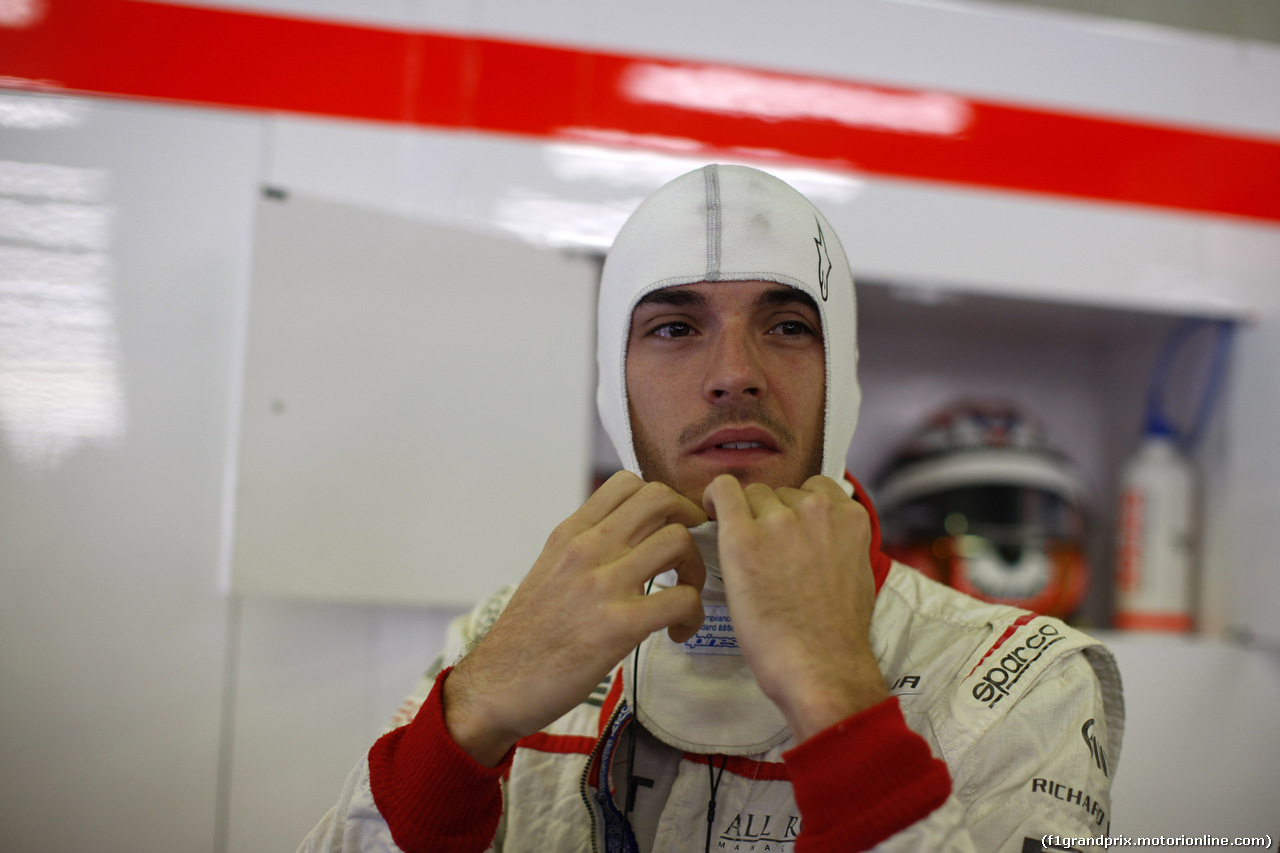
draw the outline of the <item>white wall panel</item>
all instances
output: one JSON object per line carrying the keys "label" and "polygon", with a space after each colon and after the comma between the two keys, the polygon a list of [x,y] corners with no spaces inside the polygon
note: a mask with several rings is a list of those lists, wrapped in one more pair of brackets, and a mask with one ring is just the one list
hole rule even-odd
{"label": "white wall panel", "polygon": [[1274,137],[1280,130],[1280,104],[1274,96],[1276,79],[1280,78],[1280,49],[1273,44],[1233,43],[1225,60],[1207,65],[1203,72],[1210,82],[1207,99],[1203,106],[1204,115],[1211,123],[1249,133],[1258,133]]}
{"label": "white wall panel", "polygon": [[597,267],[585,259],[373,211],[291,195],[260,206],[251,297],[239,455],[233,586],[239,593],[420,604],[467,605],[524,576],[552,528],[581,504],[589,489],[593,305]]}
{"label": "white wall panel", "polygon": [[[1242,648],[1228,643],[1151,635],[1108,632],[1100,635],[1116,654],[1124,683],[1127,715],[1124,743],[1112,781],[1113,836],[1261,836],[1269,833],[1273,844],[1280,833],[1275,793],[1280,784],[1280,769],[1273,758],[1280,750],[1280,731],[1273,712],[1280,701],[1280,654]],[[1223,850],[1221,845],[1183,845],[1184,850]]]}
{"label": "white wall panel", "polygon": [[281,116],[270,119],[265,180],[268,184],[329,201],[444,222],[456,222],[464,199],[463,187],[475,159],[469,151],[475,139],[469,135],[425,132],[415,128],[297,116]]}
{"label": "white wall panel", "polygon": [[240,604],[232,762],[226,851],[250,853],[267,850],[292,851],[336,801],[344,779],[363,757],[442,646],[445,625],[454,612],[397,607],[359,606],[250,598]]}
{"label": "white wall panel", "polygon": [[[238,296],[248,270],[250,221],[260,142],[257,124],[237,117],[116,103],[59,101],[74,104],[75,122],[42,131],[0,127],[0,160],[104,172],[111,227],[103,246],[108,270],[95,294],[92,280],[23,279],[11,254],[0,268],[0,643],[0,845],[7,850],[90,850],[136,853],[209,849],[215,832],[227,608],[217,589]],[[62,253],[66,261],[96,250],[60,242],[51,226],[2,247]],[[113,429],[101,430],[85,417],[105,385],[120,389],[121,418]],[[47,187],[20,197],[30,208],[55,204],[56,189]]]}

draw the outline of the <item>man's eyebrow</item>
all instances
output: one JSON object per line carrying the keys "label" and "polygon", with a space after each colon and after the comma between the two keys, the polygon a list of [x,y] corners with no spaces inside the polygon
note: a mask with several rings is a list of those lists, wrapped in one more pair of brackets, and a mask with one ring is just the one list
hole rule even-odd
{"label": "man's eyebrow", "polygon": [[638,301],[636,305],[637,310],[641,306],[653,304],[680,307],[701,306],[706,305],[708,301],[704,295],[696,291],[674,288],[664,288],[649,292]]}
{"label": "man's eyebrow", "polygon": [[809,294],[794,287],[789,287],[783,284],[779,286],[768,289],[755,298],[755,306],[759,309],[767,309],[767,307],[786,307],[790,305],[803,305],[813,312],[815,316],[822,316],[822,311],[818,311],[818,305]]}
{"label": "man's eyebrow", "polygon": [[[703,306],[709,302],[701,292],[678,288],[663,288],[646,293],[637,303],[636,308],[651,304],[680,307]],[[806,306],[817,314],[818,308],[815,301],[804,291],[788,286],[780,285],[764,292],[757,297],[756,304],[758,308],[781,307],[798,303]]]}
{"label": "man's eyebrow", "polygon": [[805,306],[821,317],[816,301],[804,291],[788,286],[780,286],[768,290],[760,294],[755,301],[758,308],[777,307],[783,307],[797,303]]}

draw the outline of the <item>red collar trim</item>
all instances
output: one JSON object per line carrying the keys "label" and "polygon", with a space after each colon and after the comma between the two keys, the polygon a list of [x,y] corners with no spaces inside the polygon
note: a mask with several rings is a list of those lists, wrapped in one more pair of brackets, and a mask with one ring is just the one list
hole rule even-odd
{"label": "red collar trim", "polygon": [[872,503],[862,486],[847,470],[844,477],[853,485],[855,499],[868,511],[871,529],[871,538],[869,551],[870,563],[875,581],[875,589],[878,594],[886,579],[891,567],[892,561],[881,549],[881,533],[879,519]]}

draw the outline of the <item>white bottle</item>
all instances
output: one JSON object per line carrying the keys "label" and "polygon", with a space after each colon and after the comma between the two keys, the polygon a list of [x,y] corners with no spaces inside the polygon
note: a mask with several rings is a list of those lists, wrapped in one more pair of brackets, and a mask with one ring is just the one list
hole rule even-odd
{"label": "white bottle", "polygon": [[1169,432],[1158,427],[1149,430],[1137,452],[1124,468],[1118,517],[1116,574],[1118,595],[1115,627],[1125,629],[1185,632],[1194,628],[1192,592],[1194,558],[1195,476],[1190,462],[1178,448]]}

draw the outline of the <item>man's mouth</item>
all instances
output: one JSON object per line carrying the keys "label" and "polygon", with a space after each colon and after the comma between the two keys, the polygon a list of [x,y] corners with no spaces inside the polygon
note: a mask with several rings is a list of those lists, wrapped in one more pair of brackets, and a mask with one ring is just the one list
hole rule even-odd
{"label": "man's mouth", "polygon": [[769,454],[780,452],[779,442],[765,429],[758,427],[734,427],[719,429],[708,435],[696,444],[691,452],[696,455],[708,456],[715,454],[751,452]]}

